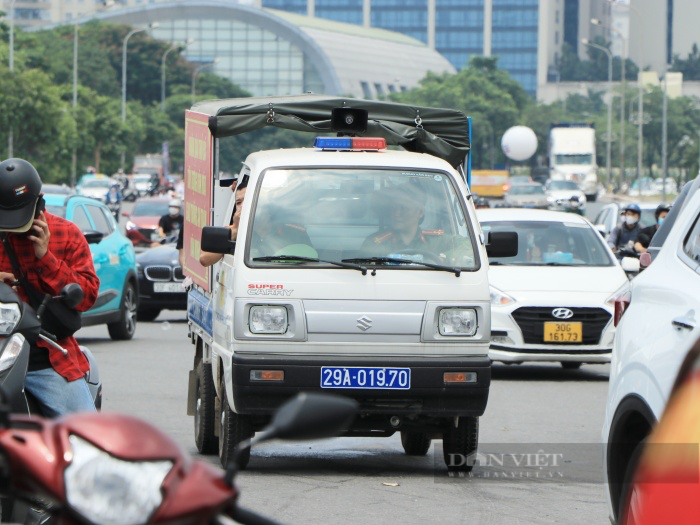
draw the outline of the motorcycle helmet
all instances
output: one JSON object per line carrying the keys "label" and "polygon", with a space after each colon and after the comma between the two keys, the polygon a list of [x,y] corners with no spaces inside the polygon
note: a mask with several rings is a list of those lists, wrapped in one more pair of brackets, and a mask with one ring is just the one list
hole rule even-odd
{"label": "motorcycle helmet", "polygon": [[178,216],[180,213],[182,205],[180,200],[178,199],[173,199],[169,201],[168,209],[171,216],[174,217]]}
{"label": "motorcycle helmet", "polygon": [[635,203],[630,203],[628,204],[627,204],[623,207],[622,212],[623,214],[628,211],[631,211],[641,216],[641,209],[639,205]]}
{"label": "motorcycle helmet", "polygon": [[671,206],[666,204],[661,203],[663,204],[658,205],[655,211],[655,219],[658,221],[660,214],[664,212],[670,212]]}
{"label": "motorcycle helmet", "polygon": [[31,226],[36,214],[37,204],[41,195],[42,181],[37,171],[28,161],[18,158],[11,158],[0,163],[0,231],[15,232],[26,232]]}

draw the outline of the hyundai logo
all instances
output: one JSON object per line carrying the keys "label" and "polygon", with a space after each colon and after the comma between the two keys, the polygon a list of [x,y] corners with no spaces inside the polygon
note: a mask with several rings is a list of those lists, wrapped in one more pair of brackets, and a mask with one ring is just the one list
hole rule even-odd
{"label": "hyundai logo", "polygon": [[371,328],[372,324],[372,320],[367,316],[363,316],[357,320],[357,325],[356,325],[360,330],[365,331],[366,331]]}
{"label": "hyundai logo", "polygon": [[571,318],[574,314],[573,311],[567,308],[556,308],[552,310],[552,315],[557,318],[562,320]]}

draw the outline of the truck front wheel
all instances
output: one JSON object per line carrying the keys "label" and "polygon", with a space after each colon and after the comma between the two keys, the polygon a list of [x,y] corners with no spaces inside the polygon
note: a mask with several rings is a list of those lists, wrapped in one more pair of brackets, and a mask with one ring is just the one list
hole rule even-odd
{"label": "truck front wheel", "polygon": [[[220,392],[222,397],[221,404],[219,443],[219,456],[222,467],[226,468],[234,455],[234,450],[237,444],[249,438],[253,435],[252,426],[249,417],[237,414],[231,410],[227,398],[225,386],[222,381]],[[250,459],[250,447],[240,455],[237,467],[241,470],[245,469]]]}
{"label": "truck front wheel", "polygon": [[479,422],[479,417],[459,417],[457,427],[451,424],[449,429],[443,434],[443,454],[445,463],[449,471],[454,472],[469,472],[472,470],[478,446]]}
{"label": "truck front wheel", "polygon": [[425,456],[430,448],[431,440],[426,433],[417,432],[401,431],[401,443],[406,454],[410,456]]}
{"label": "truck front wheel", "polygon": [[197,366],[195,388],[195,400],[196,404],[195,409],[194,423],[195,441],[198,451],[203,454],[215,454],[218,450],[218,440],[214,432],[216,423],[215,404],[215,389],[212,377],[212,371],[211,364],[205,364],[201,360]]}

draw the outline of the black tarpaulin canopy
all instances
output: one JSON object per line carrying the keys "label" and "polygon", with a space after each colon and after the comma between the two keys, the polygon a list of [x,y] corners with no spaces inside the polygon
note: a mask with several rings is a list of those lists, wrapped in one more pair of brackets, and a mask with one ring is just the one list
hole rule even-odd
{"label": "black tarpaulin canopy", "polygon": [[447,161],[455,168],[464,163],[470,148],[469,126],[466,114],[455,110],[414,106],[387,102],[316,95],[298,95],[300,96],[223,99],[203,101],[192,106],[192,111],[210,115],[209,127],[214,137],[219,138],[236,135],[268,126],[314,133],[331,133],[331,113],[333,108],[345,107],[368,110],[368,130],[362,136],[386,138],[387,144],[401,146],[407,150],[434,155]]}

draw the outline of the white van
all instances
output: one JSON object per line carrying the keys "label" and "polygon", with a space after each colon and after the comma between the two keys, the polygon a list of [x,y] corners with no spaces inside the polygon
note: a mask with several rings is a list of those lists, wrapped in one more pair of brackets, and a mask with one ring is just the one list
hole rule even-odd
{"label": "white van", "polygon": [[[190,383],[190,413],[195,414],[195,436],[199,449],[212,451],[217,442],[222,465],[228,463],[236,444],[264,426],[273,410],[300,391],[326,391],[351,397],[360,403],[360,413],[347,435],[361,436],[390,436],[399,430],[406,454],[426,455],[434,438],[443,439],[446,465],[453,470],[470,470],[478,439],[478,419],[486,408],[492,370],[488,356],[490,333],[490,303],[486,246],[463,176],[451,164],[431,154],[382,149],[381,140],[354,150],[351,138],[342,139],[318,137],[315,148],[269,150],[248,155],[237,181],[248,183],[236,241],[231,241],[229,227],[203,227],[201,250],[225,254],[213,268],[210,292],[196,286],[190,291],[189,314],[192,341],[198,348]],[[491,239],[490,251],[514,255],[515,233]],[[235,202],[229,197],[223,224],[233,215]]]}

